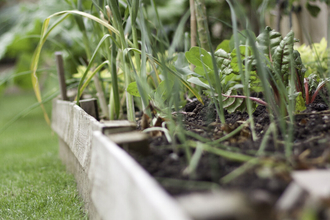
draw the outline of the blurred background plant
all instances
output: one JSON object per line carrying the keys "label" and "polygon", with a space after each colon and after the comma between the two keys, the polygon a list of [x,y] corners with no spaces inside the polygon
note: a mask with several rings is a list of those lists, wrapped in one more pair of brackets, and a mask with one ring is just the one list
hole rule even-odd
{"label": "blurred background plant", "polygon": [[[65,2],[61,4],[54,0],[48,1],[40,0],[42,1],[8,1],[2,4],[0,15],[0,42],[1,46],[0,51],[0,63],[13,63],[15,66],[14,70],[6,75],[1,74],[1,86],[5,84],[10,85],[14,84],[24,89],[32,89],[31,77],[28,72],[33,53],[38,43],[43,20],[48,16],[53,13],[69,8],[71,6]],[[67,21],[63,27],[59,28],[52,33],[51,43],[46,44],[46,50],[43,51],[42,60],[44,64],[38,73],[41,75],[50,75],[54,74],[55,70],[53,65],[48,65],[53,59],[53,51],[61,49],[67,51],[71,56],[66,56],[68,61],[65,67],[71,71],[68,72],[74,72],[77,66],[76,57],[78,59],[83,50],[80,46],[79,39],[82,35],[72,21]]]}

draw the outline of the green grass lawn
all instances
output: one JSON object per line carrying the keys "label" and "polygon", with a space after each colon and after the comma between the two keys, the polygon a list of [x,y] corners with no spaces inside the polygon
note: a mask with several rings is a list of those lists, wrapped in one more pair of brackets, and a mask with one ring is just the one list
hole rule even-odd
{"label": "green grass lawn", "polygon": [[[56,135],[46,123],[40,108],[38,108],[6,129],[0,136],[0,219],[87,219],[86,215],[83,211],[83,204],[81,199],[78,194],[75,181],[72,175],[66,173],[65,169],[58,157],[58,141]],[[33,92],[22,94],[8,95],[0,98],[0,128],[20,111],[36,102]],[[50,102],[46,107],[50,110]]]}

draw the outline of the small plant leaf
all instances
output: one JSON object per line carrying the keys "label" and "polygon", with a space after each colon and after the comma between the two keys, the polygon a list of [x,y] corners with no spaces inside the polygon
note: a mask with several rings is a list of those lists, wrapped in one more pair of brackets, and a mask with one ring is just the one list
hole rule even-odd
{"label": "small plant leaf", "polygon": [[227,95],[229,96],[225,96],[223,99],[223,107],[226,108],[233,104],[235,102],[235,98],[229,98],[231,97],[227,97],[230,96],[232,91],[230,90],[228,91],[227,91],[225,95]]}
{"label": "small plant leaf", "polygon": [[211,87],[207,84],[201,81],[201,79],[197,77],[192,77],[187,80],[187,81],[194,84],[202,87],[207,89],[211,89]]}
{"label": "small plant leaf", "polygon": [[296,100],[295,105],[295,113],[299,113],[305,110],[306,109],[305,102],[305,101],[301,92],[298,93],[300,94],[296,97],[295,102]]}
{"label": "small plant leaf", "polygon": [[231,59],[230,54],[226,52],[226,51],[222,49],[218,49],[214,54],[217,62],[217,65],[222,73],[228,75],[232,73],[233,71],[230,64],[231,64]]}
{"label": "small plant leaf", "polygon": [[[175,69],[183,75],[193,75],[197,76],[197,74],[190,69],[189,64],[186,58],[184,53],[180,53],[177,55],[177,59],[174,64]],[[204,76],[204,69],[202,73]]]}
{"label": "small plant leaf", "polygon": [[213,66],[212,59],[211,55],[205,50],[202,48],[196,47],[192,47],[190,50],[185,53],[186,58],[189,62],[197,67],[201,67],[204,68],[204,67],[209,70],[213,70]]}
{"label": "small plant leaf", "polygon": [[[232,98],[230,97],[226,99],[223,104],[224,108],[229,112],[227,113],[232,113],[236,111],[238,107],[239,108],[243,103],[244,99],[240,98]],[[229,90],[226,94],[227,95],[236,95],[236,91]]]}
{"label": "small plant leaf", "polygon": [[[238,63],[237,52],[236,47],[231,53],[231,61],[230,66],[231,64],[232,69],[235,73],[239,73],[239,67]],[[241,46],[239,47],[241,59],[243,60],[251,56],[252,54],[252,52],[250,48],[245,46]],[[248,49],[248,57],[246,57],[246,49]],[[245,71],[245,69],[243,65],[243,71]]]}
{"label": "small plant leaf", "polygon": [[217,46],[216,51],[220,49],[224,50],[225,52],[229,53],[231,52],[230,47],[230,40],[226,39],[227,40],[224,40]]}
{"label": "small plant leaf", "polygon": [[204,76],[204,78],[207,72],[208,73],[212,72],[210,71],[212,70],[206,71],[206,73],[205,72],[204,68],[202,67],[195,67],[194,72],[200,76]]}
{"label": "small plant leaf", "polygon": [[178,68],[183,68],[189,66],[189,64],[185,56],[185,53],[178,53],[177,56],[177,58],[175,62],[174,63],[175,67]]}
{"label": "small plant leaf", "polygon": [[273,70],[280,74],[282,78],[284,84],[286,85],[288,84],[289,74],[290,72],[289,67],[293,51],[294,38],[294,34],[291,30],[284,38],[276,48],[274,52],[273,58],[274,60],[274,66]]}
{"label": "small plant leaf", "polygon": [[296,87],[298,91],[298,92],[302,92],[303,95],[305,93],[304,84],[304,80],[305,74],[307,70],[303,64],[299,53],[298,51],[294,50],[292,56],[293,54],[294,63],[296,74]]}
{"label": "small plant leaf", "polygon": [[132,82],[128,85],[127,90],[127,92],[131,95],[138,97],[141,97],[138,90],[137,84],[136,82]]}
{"label": "small plant leaf", "polygon": [[168,85],[170,90],[172,90],[174,85],[174,81],[169,79],[165,79],[169,81],[168,82],[165,81],[165,80],[161,82],[158,86],[155,91],[159,96],[160,98],[161,96],[164,101],[168,99],[170,97],[168,97],[171,93],[166,92],[168,91],[167,83],[170,84]]}
{"label": "small plant leaf", "polygon": [[273,30],[269,27],[266,27],[264,30],[256,39],[257,46],[258,48],[265,56],[270,58],[271,61],[272,59],[272,55],[273,55],[276,48],[280,43],[282,39],[282,37],[280,33]]}

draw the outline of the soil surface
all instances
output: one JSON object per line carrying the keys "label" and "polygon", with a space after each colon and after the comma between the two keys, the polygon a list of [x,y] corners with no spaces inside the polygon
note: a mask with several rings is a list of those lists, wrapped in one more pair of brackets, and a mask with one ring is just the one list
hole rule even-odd
{"label": "soil surface", "polygon": [[[255,190],[264,190],[275,198],[279,197],[291,181],[290,174],[291,170],[311,169],[317,167],[326,167],[325,158],[329,158],[330,126],[330,112],[323,99],[319,96],[314,103],[308,105],[306,110],[294,116],[292,155],[286,160],[284,136],[280,131],[276,137],[271,133],[265,145],[265,151],[262,157],[258,157],[261,162],[254,164],[246,164],[203,151],[195,172],[188,174],[187,169],[187,161],[185,151],[180,144],[179,138],[175,139],[176,145],[170,144],[164,135],[151,138],[150,143],[151,151],[149,156],[141,156],[132,152],[133,157],[153,176],[159,181],[170,194],[179,195],[197,191],[202,191],[214,188],[237,189],[247,192]],[[209,99],[205,99],[204,105],[196,101],[188,103],[180,113],[184,127],[188,131],[194,132],[197,136],[190,135],[190,140],[197,141],[201,138],[216,140],[224,136],[244,123],[249,117],[246,112],[225,113],[226,124],[222,126],[217,117],[216,109]],[[265,106],[259,105],[253,114],[254,118],[256,138],[253,142],[250,126],[246,126],[236,135],[225,141],[213,146],[217,148],[246,155],[255,156],[270,124],[270,116]],[[289,118],[285,118],[286,127],[290,122]],[[279,132],[279,121],[275,119]],[[244,172],[237,172],[239,167]],[[190,148],[193,154],[194,149]]]}

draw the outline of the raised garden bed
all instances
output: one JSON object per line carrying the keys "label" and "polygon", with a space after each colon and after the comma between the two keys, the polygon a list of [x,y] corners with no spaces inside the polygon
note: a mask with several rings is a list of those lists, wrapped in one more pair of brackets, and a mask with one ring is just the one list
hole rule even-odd
{"label": "raised garden bed", "polygon": [[120,139],[121,146],[136,154],[132,142],[142,143],[145,138],[145,134],[139,133],[139,137],[132,141],[132,137],[137,136],[136,131],[128,132],[132,128],[132,124],[127,121],[100,122],[88,114],[81,108],[70,102],[55,99],[53,102],[52,125],[53,130],[58,134],[60,142],[60,157],[66,165],[68,170],[74,174],[77,181],[78,188],[85,202],[85,206],[89,213],[91,219],[169,219],[228,219],[246,219],[246,215],[251,219],[258,219],[270,212],[258,213],[259,202],[251,202],[247,195],[236,191],[223,191],[219,189],[202,193],[191,193],[173,198],[127,153],[113,141],[120,135],[126,139]]}
{"label": "raised garden bed", "polygon": [[[284,171],[262,178],[262,169],[256,174],[256,166],[247,169],[235,179],[226,184],[220,181],[222,177],[239,167],[242,163],[232,162],[225,158],[217,157],[219,172],[215,175],[219,178],[215,180],[210,168],[210,161],[214,155],[204,154],[201,160],[195,178],[191,179],[182,172],[185,167],[184,154],[179,151],[175,155],[164,137],[156,137],[151,139],[150,153],[145,134],[133,130],[135,125],[127,121],[100,122],[73,103],[54,99],[53,104],[52,128],[59,135],[60,145],[60,155],[68,170],[74,174],[77,180],[78,188],[84,200],[91,219],[133,219],[163,219],[207,219],[215,217],[219,219],[245,219],[248,214],[253,219],[275,219],[275,209],[278,215],[290,214],[299,204],[300,198],[305,198],[304,203],[308,202],[310,197],[322,195],[326,196],[329,188],[327,182],[328,171],[324,170],[319,172],[297,171],[290,172]],[[304,127],[296,131],[297,142],[293,147],[297,159],[292,161],[294,169],[326,168],[326,163],[322,162],[327,159],[327,127],[318,122],[327,119],[326,104],[309,104],[307,111],[297,116],[298,126]],[[258,143],[254,143],[248,140],[241,142],[237,141],[242,135],[237,135],[230,144],[241,148],[246,153],[257,150]],[[122,148],[130,152],[165,188],[170,194],[175,195],[174,199],[133,159]],[[227,115],[227,120],[234,120],[246,119],[244,114]],[[312,176],[317,181],[314,185],[304,184]],[[312,129],[310,124],[301,125],[302,121],[319,124]],[[267,118],[266,113],[261,112],[260,120]],[[312,138],[317,129],[319,133],[320,138]],[[271,138],[267,146],[273,146],[274,142]],[[187,123],[194,129],[192,123]],[[216,135],[213,131],[209,135]],[[221,169],[220,164],[225,165]],[[185,120],[189,121],[189,116]]]}

